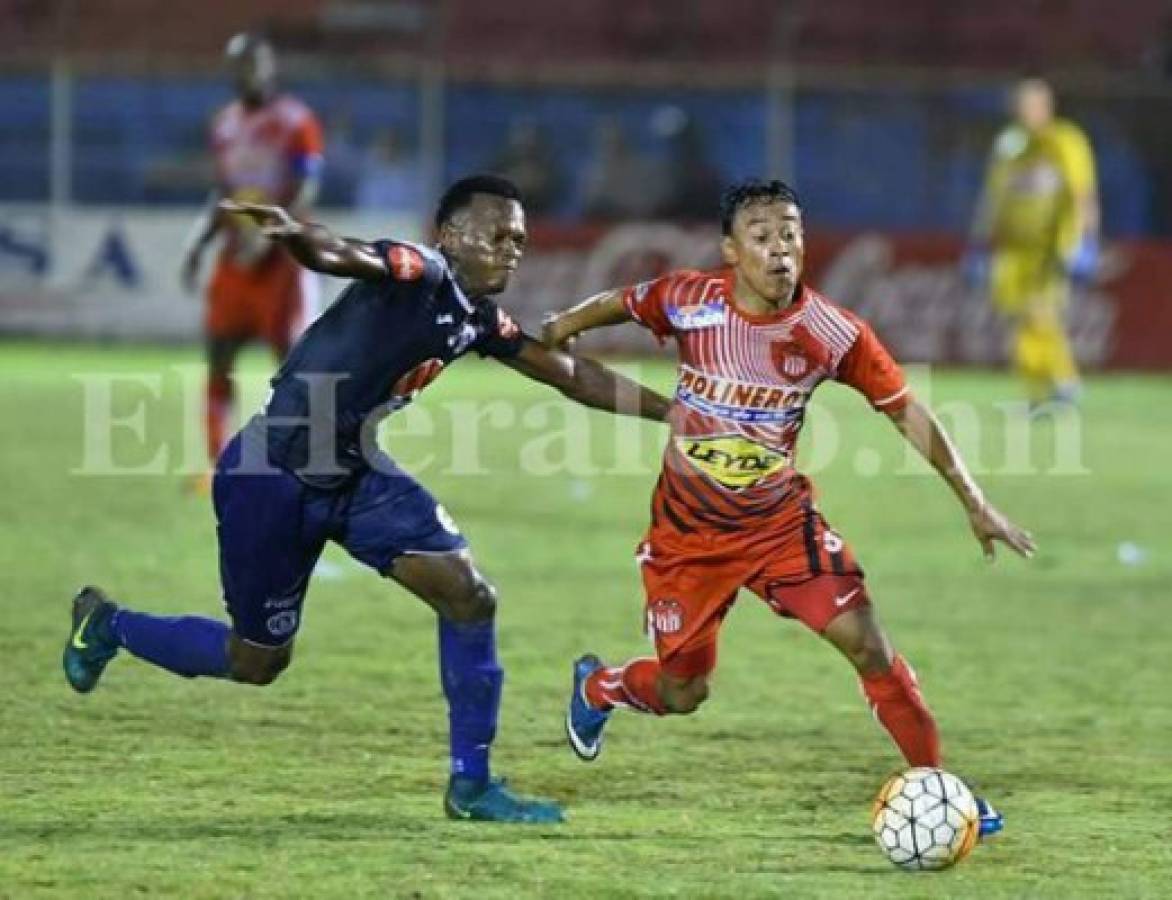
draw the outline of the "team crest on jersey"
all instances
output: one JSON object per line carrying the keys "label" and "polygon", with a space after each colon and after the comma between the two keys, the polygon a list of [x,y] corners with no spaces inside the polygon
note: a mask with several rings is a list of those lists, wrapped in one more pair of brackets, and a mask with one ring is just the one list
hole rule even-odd
{"label": "team crest on jersey", "polygon": [[807,357],[797,345],[789,343],[773,343],[771,347],[771,354],[774,365],[780,374],[791,381],[795,381],[803,378],[810,373],[811,366]]}
{"label": "team crest on jersey", "polygon": [[803,379],[818,369],[828,372],[833,369],[834,364],[831,352],[824,342],[815,337],[805,326],[799,324],[793,328],[791,339],[775,342],[770,345],[771,358],[778,373],[791,381]]}
{"label": "team crest on jersey", "polygon": [[422,255],[414,248],[401,244],[395,244],[387,252],[387,260],[392,274],[395,279],[401,281],[414,281],[423,276],[425,266]]}
{"label": "team crest on jersey", "polygon": [[669,303],[666,310],[669,321],[676,329],[685,330],[716,326],[725,324],[727,317],[727,311],[722,301],[716,299],[697,303],[682,305]]}
{"label": "team crest on jersey", "polygon": [[684,622],[684,610],[682,605],[678,600],[667,598],[656,600],[650,604],[647,615],[649,629],[653,635],[669,635],[678,633],[682,630]]}
{"label": "team crest on jersey", "polygon": [[679,436],[674,439],[677,449],[695,468],[722,486],[734,491],[740,491],[754,486],[786,467],[790,461],[789,455],[737,434],[699,437]]}

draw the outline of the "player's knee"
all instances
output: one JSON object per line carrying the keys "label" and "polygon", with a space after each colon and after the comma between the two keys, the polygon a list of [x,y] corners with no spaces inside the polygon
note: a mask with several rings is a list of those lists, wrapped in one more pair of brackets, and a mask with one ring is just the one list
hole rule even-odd
{"label": "player's knee", "polygon": [[695,712],[709,696],[709,689],[707,679],[701,676],[683,681],[662,680],[659,686],[661,698],[668,713],[684,715]]}
{"label": "player's knee", "polygon": [[868,634],[862,636],[857,644],[848,650],[847,654],[855,668],[860,674],[867,675],[883,674],[891,670],[893,662],[893,656],[889,644],[881,634]]}
{"label": "player's knee", "polygon": [[234,656],[231,661],[231,674],[234,681],[259,686],[272,684],[291,663],[292,647],[277,648],[261,650],[253,647],[253,652]]}
{"label": "player's knee", "polygon": [[494,617],[497,603],[497,591],[493,585],[478,574],[474,574],[461,592],[452,598],[448,604],[448,618],[460,622],[482,621]]}

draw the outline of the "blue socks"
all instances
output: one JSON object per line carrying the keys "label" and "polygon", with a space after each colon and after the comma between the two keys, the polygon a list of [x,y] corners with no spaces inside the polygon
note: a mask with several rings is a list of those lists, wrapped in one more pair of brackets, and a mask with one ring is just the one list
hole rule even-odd
{"label": "blue socks", "polygon": [[455,777],[481,782],[489,780],[489,748],[495,737],[503,682],[503,672],[496,659],[494,620],[463,623],[452,622],[441,618],[439,622],[439,655],[441,679],[449,710],[451,767],[451,774]]}
{"label": "blue socks", "polygon": [[214,620],[195,616],[175,617],[160,617],[120,608],[111,618],[110,627],[115,641],[135,656],[184,677],[206,676],[223,678],[229,675],[228,640],[231,630],[227,624]]}

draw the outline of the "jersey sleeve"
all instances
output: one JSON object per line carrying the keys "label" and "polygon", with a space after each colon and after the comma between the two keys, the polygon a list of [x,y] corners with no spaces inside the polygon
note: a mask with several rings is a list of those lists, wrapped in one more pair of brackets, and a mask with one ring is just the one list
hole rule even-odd
{"label": "jersey sleeve", "polygon": [[324,150],[324,141],[321,127],[315,115],[307,109],[292,132],[289,149],[290,166],[295,176],[301,178],[313,177],[320,171]]}
{"label": "jersey sleeve", "polygon": [[490,300],[482,300],[478,303],[483,333],[472,346],[482,358],[490,356],[501,359],[513,358],[519,354],[525,341],[525,336],[520,327],[510,315]]}
{"label": "jersey sleeve", "polygon": [[372,242],[374,249],[386,262],[388,271],[387,280],[404,284],[412,284],[422,287],[433,287],[438,285],[443,278],[444,268],[434,250],[409,242],[385,239]]}
{"label": "jersey sleeve", "polygon": [[635,322],[650,330],[653,334],[662,339],[670,336],[675,332],[667,312],[668,300],[683,274],[678,272],[673,272],[652,280],[639,283],[626,288],[622,294],[622,303]]}
{"label": "jersey sleeve", "polygon": [[875,410],[887,413],[896,412],[905,407],[911,398],[908,386],[901,368],[868,324],[856,319],[858,334],[850,349],[840,361],[835,378],[840,382],[849,385],[865,396]]}

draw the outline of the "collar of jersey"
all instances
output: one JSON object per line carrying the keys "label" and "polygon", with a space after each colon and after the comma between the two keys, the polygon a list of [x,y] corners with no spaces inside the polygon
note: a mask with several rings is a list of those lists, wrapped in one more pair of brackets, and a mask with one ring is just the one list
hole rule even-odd
{"label": "collar of jersey", "polygon": [[797,298],[784,308],[774,313],[762,314],[754,314],[740,308],[735,301],[735,294],[736,274],[734,269],[728,267],[724,274],[724,279],[726,294],[726,304],[733,313],[749,323],[759,325],[767,325],[780,323],[788,320],[800,312],[804,307],[809,297],[809,289],[804,282],[800,283]]}

